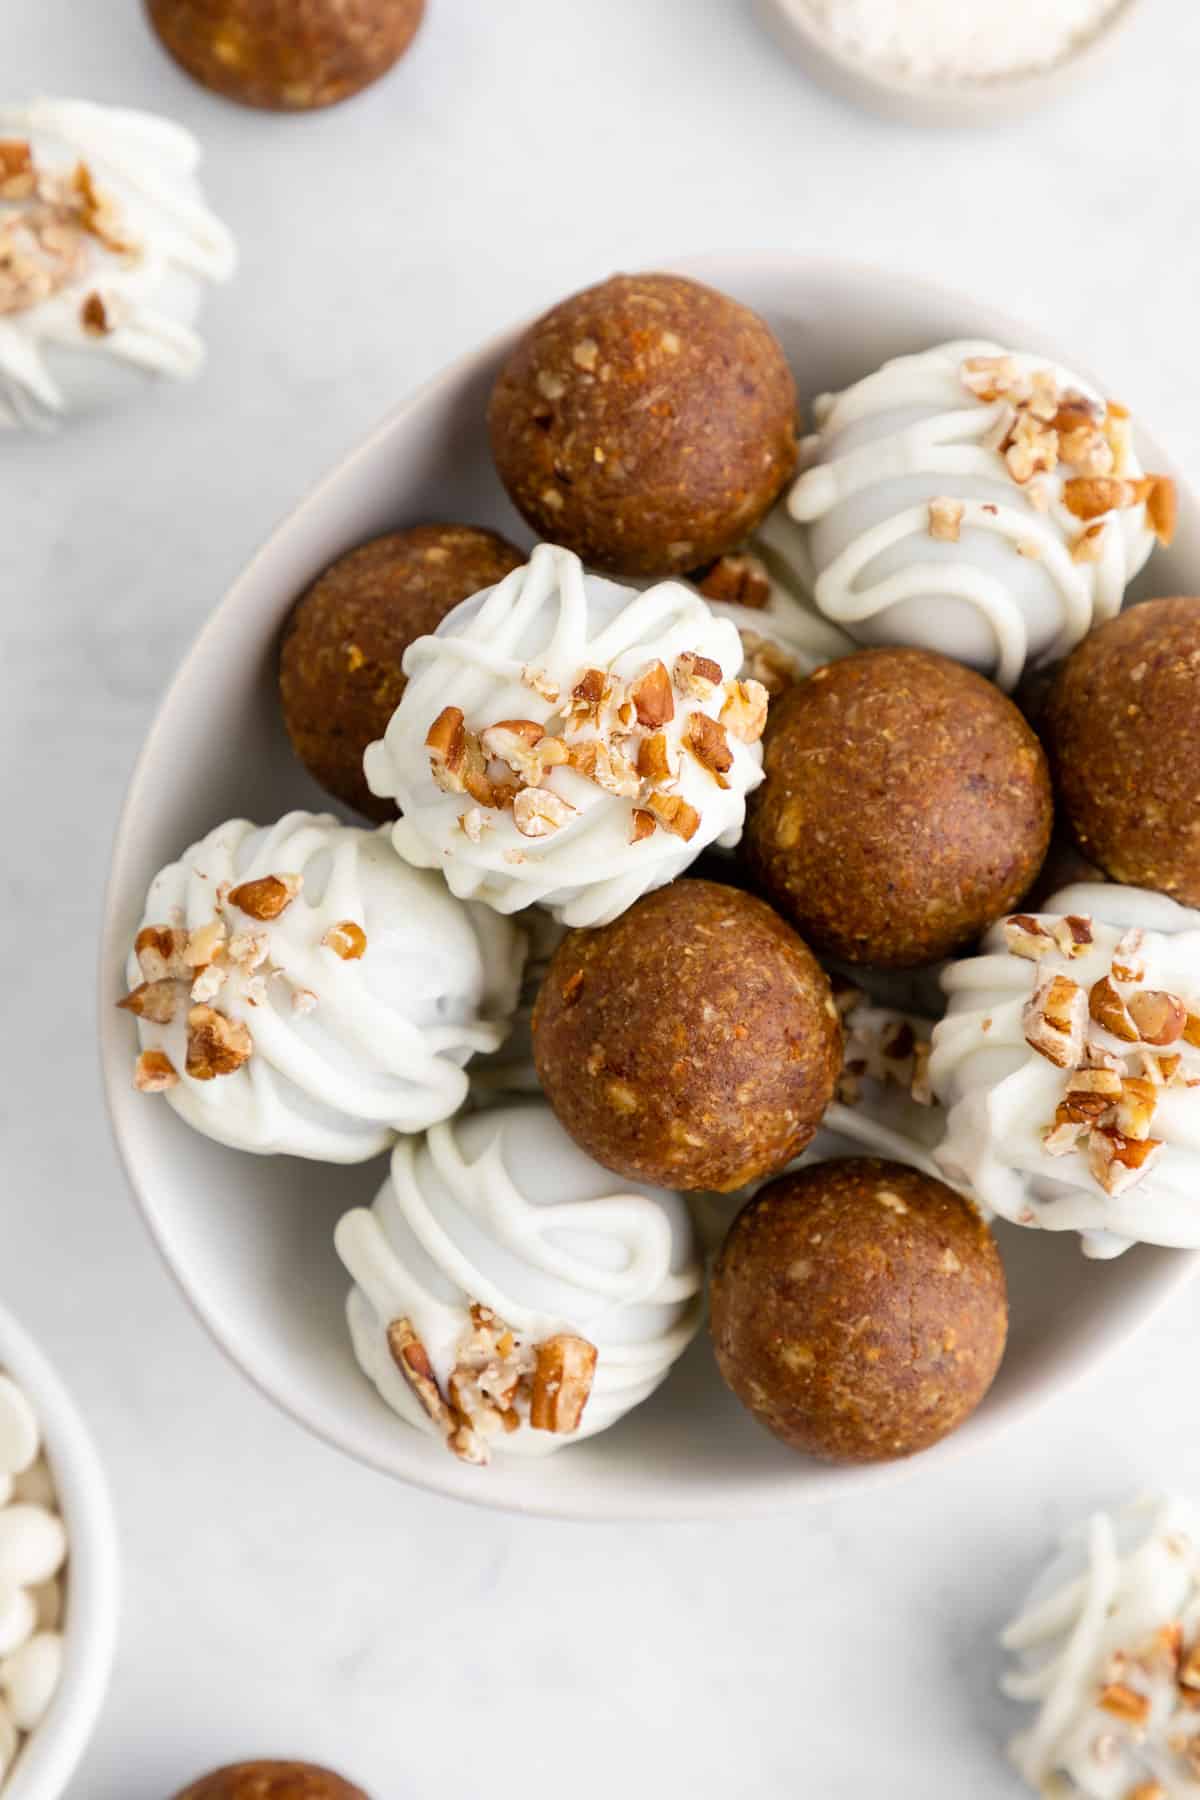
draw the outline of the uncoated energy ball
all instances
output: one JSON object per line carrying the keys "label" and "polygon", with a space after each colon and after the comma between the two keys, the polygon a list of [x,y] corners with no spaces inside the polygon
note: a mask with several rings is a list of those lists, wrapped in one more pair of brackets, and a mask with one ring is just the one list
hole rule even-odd
{"label": "uncoated energy ball", "polygon": [[1190,907],[1200,906],[1200,598],[1175,597],[1137,605],[1091,634],[1064,663],[1044,711],[1043,730],[1063,810],[1081,852],[1117,882],[1162,890]]}
{"label": "uncoated energy ball", "polygon": [[459,602],[498,582],[526,559],[521,552],[491,531],[464,525],[429,523],[379,537],[341,555],[297,601],[286,628],[281,651],[279,680],[285,723],[296,753],[322,788],[359,813],[381,822],[395,818],[395,804],[371,794],[362,770],[366,745],[382,737],[407,684],[402,668],[403,654],[415,639],[432,633]]}
{"label": "uncoated energy ball", "polygon": [[620,574],[654,576],[691,570],[738,546],[762,519],[795,466],[796,397],[792,376],[778,341],[760,317],[733,299],[678,275],[619,275],[564,301],[528,329],[501,370],[490,403],[489,426],[496,467],[515,504],[542,537],[575,550],[591,567]]}
{"label": "uncoated energy ball", "polygon": [[233,101],[269,110],[308,110],[332,105],[355,94],[385,73],[408,49],[424,14],[424,0],[145,0],[151,24],[168,52],[194,80]]}
{"label": "uncoated energy ball", "polygon": [[711,1291],[711,1326],[717,1361],[726,1383],[763,1425],[792,1448],[836,1462],[890,1461],[926,1449],[962,1424],[987,1393],[1003,1355],[1008,1328],[1004,1271],[991,1232],[968,1202],[944,1184],[906,1166],[868,1157],[817,1163],[770,1183],[737,1215],[718,1257]]}
{"label": "uncoated energy ball", "polygon": [[177,1800],[368,1800],[363,1791],[332,1772],[310,1764],[287,1761],[256,1761],[231,1765],[215,1771],[187,1788],[177,1796]]}
{"label": "uncoated energy ball", "polygon": [[538,1078],[561,1123],[596,1161],[624,1176],[679,1190],[732,1190],[781,1167],[809,1142],[832,1095],[841,1060],[841,1029],[828,980],[800,938],[762,900],[710,881],[685,879],[643,897],[608,927],[570,933],[553,958],[533,1013],[534,1054]]}
{"label": "uncoated energy ball", "polygon": [[1038,874],[1049,844],[1053,810],[1048,772],[1039,742],[1012,702],[984,677],[930,651],[892,648],[860,652],[816,671],[772,703],[764,738],[764,782],[750,799],[745,844],[751,868],[769,898],[818,950],[857,964],[887,969],[934,962],[969,942],[1020,899]]}

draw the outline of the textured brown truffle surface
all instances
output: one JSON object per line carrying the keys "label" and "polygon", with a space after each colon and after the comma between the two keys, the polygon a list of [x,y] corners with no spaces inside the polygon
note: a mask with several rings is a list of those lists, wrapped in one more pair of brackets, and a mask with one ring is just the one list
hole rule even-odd
{"label": "textured brown truffle surface", "polygon": [[488,415],[497,469],[515,504],[541,536],[577,551],[588,564],[610,572],[650,576],[694,569],[738,545],[762,518],[794,469],[797,396],[779,341],[761,319],[741,304],[705,286],[670,274],[618,275],[565,300],[535,324],[512,352],[496,383]]}
{"label": "textured brown truffle surface", "polygon": [[394,803],[372,796],[362,773],[362,758],[367,745],[382,736],[407,683],[400,666],[405,651],[414,640],[433,631],[460,601],[495,583],[525,560],[523,553],[492,532],[460,525],[422,525],[376,539],[341,556],[297,602],[286,629],[280,659],[280,689],[286,727],[296,752],[317,781],[339,801],[380,822],[395,816]]}
{"label": "textured brown truffle surface", "polygon": [[1006,1287],[1002,1264],[990,1231],[970,1204],[945,1185],[903,1165],[869,1157],[816,1164],[767,1185],[736,1217],[719,1255],[712,1283],[711,1326],[717,1360],[725,1381],[759,1421],[791,1447],[836,1462],[886,1461],[924,1450],[960,1426],[984,1397],[1002,1360],[1007,1331]]}
{"label": "textured brown truffle surface", "polygon": [[1048,847],[1053,817],[1047,763],[1037,739],[1013,703],[985,678],[942,656],[916,649],[865,650],[817,671],[772,702],[764,740],[765,783],[750,796],[745,844],[752,871],[771,899],[817,949],[857,964],[886,968],[920,966],[961,948],[1017,902],[1035,879]]}
{"label": "textured brown truffle surface", "polygon": [[189,75],[206,87],[239,103],[272,110],[307,110],[332,105],[356,93],[380,77],[408,49],[422,19],[425,0],[145,0],[149,18],[163,45]]}
{"label": "textured brown truffle surface", "polygon": [[281,1761],[257,1761],[233,1765],[217,1770],[190,1786],[177,1796],[177,1800],[368,1800],[363,1791],[330,1771],[309,1764]]}
{"label": "textured brown truffle surface", "polygon": [[541,1085],[563,1125],[590,1156],[621,1175],[677,1189],[731,1190],[782,1166],[810,1140],[832,1095],[841,1060],[841,1031],[828,980],[800,938],[762,900],[714,882],[688,879],[646,895],[606,928],[570,932],[556,952],[537,998],[533,1020],[534,1058]]}
{"label": "textured brown truffle surface", "polygon": [[1118,882],[1158,889],[1191,906],[1200,906],[1200,598],[1178,597],[1136,605],[1089,635],[1063,664],[1042,722],[1063,813],[1083,854]]}

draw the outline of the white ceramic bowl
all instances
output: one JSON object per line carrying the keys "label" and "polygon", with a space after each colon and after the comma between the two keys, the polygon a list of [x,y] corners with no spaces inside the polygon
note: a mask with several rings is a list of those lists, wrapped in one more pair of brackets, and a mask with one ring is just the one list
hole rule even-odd
{"label": "white ceramic bowl", "polygon": [[1123,32],[1143,0],[1123,0],[1109,21],[1077,50],[1046,70],[970,83],[940,83],[911,78],[847,53],[842,44],[813,20],[802,0],[754,0],[756,15],[807,74],[835,95],[883,118],[904,124],[937,127],[985,126],[1009,122],[1055,100],[1097,73],[1115,52]]}
{"label": "white ceramic bowl", "polygon": [[[377,532],[434,517],[485,524],[529,542],[492,472],[483,422],[487,393],[519,326],[461,359],[400,406],[278,529],[214,612],[167,693],[132,779],[114,850],[102,954],[100,1015],[109,1101],[120,1150],[153,1237],[197,1312],[232,1359],[274,1401],[334,1446],[394,1476],[483,1505],[578,1517],[703,1517],[763,1513],[846,1492],[968,1449],[1062,1388],[1127,1339],[1198,1267],[1200,1256],[1141,1248],[1112,1263],[1086,1263],[1073,1236],[1001,1231],[1012,1296],[1012,1334],[1004,1368],[983,1407],[958,1435],[916,1462],[882,1468],[831,1468],[790,1454],[755,1425],[722,1386],[703,1338],[650,1402],[609,1433],[548,1459],[498,1459],[486,1472],[466,1467],[389,1412],[352,1359],[343,1311],[348,1282],[331,1247],[334,1222],[347,1206],[369,1203],[387,1168],[379,1161],[354,1169],[238,1155],[193,1134],[166,1105],[131,1090],[135,1032],[116,1007],[127,950],[153,873],[217,822],[240,813],[265,822],[292,806],[322,803],[288,748],[275,691],[276,638],[295,595],[339,553]],[[674,264],[758,308],[777,331],[794,365],[803,397],[850,382],[888,357],[955,336],[984,336],[1035,348],[1072,366],[1079,348],[1056,349],[991,307],[878,269],[787,254],[732,254]],[[1150,578],[1162,592],[1200,590],[1200,511],[1186,492],[1175,548],[1152,559]],[[1165,471],[1163,452],[1143,437],[1146,464]]]}
{"label": "white ceramic bowl", "polygon": [[0,1780],[2,1800],[59,1800],[77,1766],[98,1717],[108,1683],[115,1648],[119,1606],[117,1537],[105,1478],[87,1430],[73,1400],[41,1350],[10,1314],[0,1307],[0,1368],[10,1374],[28,1397],[38,1417],[68,1539],[63,1669],[58,1689],[42,1722],[29,1738],[5,1782]]}

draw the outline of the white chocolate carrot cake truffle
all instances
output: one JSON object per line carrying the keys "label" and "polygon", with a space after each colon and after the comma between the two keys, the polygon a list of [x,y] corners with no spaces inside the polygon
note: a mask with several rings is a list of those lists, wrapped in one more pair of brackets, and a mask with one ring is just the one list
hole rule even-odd
{"label": "white chocolate carrot cake truffle", "polygon": [[384,1399],[408,1424],[444,1440],[451,1451],[467,1462],[487,1463],[492,1453],[542,1455],[604,1430],[655,1391],[700,1325],[702,1273],[682,1197],[637,1183],[620,1183],[574,1145],[545,1103],[533,1102],[461,1117],[433,1127],[423,1140],[403,1139],[393,1154],[391,1172],[372,1208],[345,1214],[336,1230],[335,1245],[355,1284],[347,1304],[351,1336],[359,1362]]}
{"label": "white chocolate carrot cake truffle", "polygon": [[267,829],[236,819],[216,829],[154,878],[128,967],[130,994],[120,1004],[136,1017],[141,1047],[134,1069],[135,1086],[164,1098],[192,1127],[233,1148],[348,1163],[367,1159],[389,1147],[398,1133],[418,1131],[456,1111],[467,1095],[469,1057],[496,1049],[506,1035],[519,995],[525,944],[517,930],[485,907],[456,905],[438,879],[397,859],[385,834],[343,826],[330,816],[295,812]]}
{"label": "white chocolate carrot cake truffle", "polygon": [[403,661],[409,683],[381,741],[368,747],[363,766],[373,794],[394,798],[403,815],[392,831],[397,851],[415,865],[441,869],[452,891],[508,914],[540,902],[567,926],[596,926],[613,920],[641,895],[675,878],[711,843],[736,844],[742,830],[747,792],[761,781],[761,737],[769,697],[758,682],[738,680],[744,654],[737,630],[686,584],[668,581],[639,592],[585,573],[576,554],[541,544],[527,565],[453,611],[435,634],[413,643]]}
{"label": "white chocolate carrot cake truffle", "polygon": [[1174,484],[1141,469],[1127,413],[1073,374],[1042,359],[985,342],[961,341],[897,359],[840,393],[821,396],[814,409],[818,430],[801,448],[807,467],[790,492],[787,509],[803,528],[813,596],[820,613],[864,644],[900,644],[936,650],[980,669],[1011,690],[1026,668],[1062,658],[1091,628],[1118,613],[1128,584],[1147,561],[1157,536],[1168,541],[1174,525]]}
{"label": "white chocolate carrot cake truffle", "polygon": [[195,327],[206,285],[229,279],[237,260],[232,235],[206,204],[196,178],[200,147],[185,129],[151,114],[58,99],[37,99],[26,105],[0,105],[0,428],[45,427],[69,413],[103,407],[129,397],[148,375],[188,380],[204,361],[204,345]]}
{"label": "white chocolate carrot cake truffle", "polygon": [[1138,1241],[1185,1248],[1200,1248],[1200,914],[1160,895],[1116,885],[1085,884],[1061,890],[1038,915],[1012,915],[988,932],[981,955],[948,965],[941,980],[949,997],[948,1013],[934,1031],[929,1073],[933,1089],[948,1110],[947,1129],[936,1156],[948,1178],[966,1181],[984,1207],[1020,1225],[1081,1232],[1085,1255],[1110,1258]]}
{"label": "white chocolate carrot cake truffle", "polygon": [[1114,1514],[1098,1513],[1070,1535],[1001,1640],[1015,1661],[1001,1684],[1009,1698],[1037,1709],[1031,1721],[1012,1741],[1009,1754],[1033,1790],[1042,1796],[1091,1800],[1183,1800],[1200,1790],[1200,1510],[1178,1497],[1148,1497]]}

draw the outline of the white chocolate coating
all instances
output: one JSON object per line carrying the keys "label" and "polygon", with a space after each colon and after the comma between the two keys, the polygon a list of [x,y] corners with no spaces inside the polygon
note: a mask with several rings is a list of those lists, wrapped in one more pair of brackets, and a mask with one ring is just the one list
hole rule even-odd
{"label": "white chocolate coating", "polygon": [[424,1140],[403,1140],[393,1153],[391,1172],[372,1208],[347,1213],[336,1228],[335,1245],[354,1282],[347,1311],[356,1356],[384,1399],[406,1422],[433,1435],[434,1428],[388,1351],[387,1326],[401,1316],[411,1320],[444,1389],[474,1301],[488,1307],[518,1335],[534,1343],[563,1331],[583,1336],[599,1350],[593,1387],[579,1429],[559,1436],[527,1426],[493,1441],[496,1454],[543,1455],[605,1429],[657,1389],[700,1326],[702,1274],[685,1203],[679,1195],[632,1183],[624,1187],[574,1145],[545,1103],[535,1101],[466,1116],[432,1128]]}
{"label": "white chocolate coating", "polygon": [[[1172,993],[1191,1006],[1200,1007],[1200,916],[1167,897],[1114,884],[1086,883],[1062,889],[1036,917],[1045,925],[1070,914],[1091,919],[1095,942],[1083,957],[1067,957],[1056,949],[1036,962],[1007,953],[1002,922],[984,940],[983,954],[949,964],[941,976],[949,1001],[946,1018],[934,1029],[930,1073],[933,1089],[947,1109],[947,1129],[936,1156],[948,1179],[965,1180],[984,1209],[1023,1225],[1081,1232],[1085,1255],[1111,1258],[1138,1241],[1185,1248],[1200,1248],[1200,1089],[1174,1085],[1160,1092],[1150,1131],[1165,1147],[1160,1159],[1138,1183],[1119,1195],[1109,1194],[1091,1172],[1085,1146],[1057,1157],[1047,1150],[1043,1135],[1064,1095],[1065,1071],[1027,1044],[1023,1017],[1034,988],[1057,973],[1087,989],[1110,972],[1113,951],[1129,927],[1143,930],[1144,980],[1121,988],[1126,998],[1138,989]],[[1095,1041],[1119,1059],[1129,1075],[1140,1075],[1138,1047],[1096,1029]],[[1200,1050],[1183,1040],[1170,1045],[1188,1078],[1200,1076]]]}
{"label": "white chocolate coating", "polygon": [[[1011,690],[1025,667],[1062,658],[1095,626],[1118,613],[1128,584],[1145,563],[1155,542],[1141,503],[1109,515],[1100,559],[1092,562],[1074,561],[1070,550],[1082,527],[1062,501],[1065,465],[1020,486],[989,439],[1004,418],[1005,401],[980,401],[964,386],[959,372],[966,358],[1007,356],[1023,374],[1051,368],[1061,385],[1103,404],[1089,384],[1035,356],[1007,352],[991,343],[962,341],[893,360],[840,394],[821,396],[816,405],[818,432],[802,449],[810,465],[790,491],[788,511],[805,529],[815,605],[862,644],[905,644],[935,650],[976,667]],[[944,498],[963,504],[959,541],[941,541],[930,536],[930,502]],[[1134,480],[1143,473],[1132,451],[1120,473]],[[1040,511],[1029,495],[1040,490],[1048,504]]]}
{"label": "white chocolate coating", "polygon": [[[143,1049],[166,1052],[180,1078],[164,1097],[189,1124],[220,1142],[257,1153],[285,1153],[334,1162],[358,1162],[386,1150],[399,1132],[416,1132],[456,1111],[468,1093],[464,1066],[472,1055],[497,1049],[507,1032],[519,994],[525,944],[518,931],[484,907],[457,905],[434,875],[411,868],[393,853],[384,828],[374,832],[342,825],[331,816],[293,812],[267,829],[237,819],[219,827],[155,877],[146,902],[144,924],[178,923],[193,931],[219,918],[230,934],[263,933],[267,959],[251,970],[233,962],[211,1005],[248,1028],[254,1052],[236,1072],[201,1081],[185,1074],[187,1000],[166,1025],[137,1020]],[[275,920],[258,922],[218,893],[224,886],[281,874],[301,875],[304,886]],[[367,940],[362,959],[346,961],[322,941],[343,920],[359,925]],[[128,969],[131,989],[143,978],[134,955]]]}
{"label": "white chocolate coating", "polygon": [[1099,1513],[1066,1537],[1061,1551],[1001,1640],[1015,1662],[1000,1684],[1011,1699],[1037,1707],[1035,1719],[1011,1742],[1009,1754],[1035,1792],[1059,1800],[1127,1800],[1148,1790],[1160,1800],[1185,1800],[1200,1788],[1200,1712],[1179,1681],[1181,1664],[1200,1641],[1200,1509],[1180,1498],[1148,1497],[1114,1515]]}
{"label": "white chocolate coating", "polygon": [[40,1427],[30,1402],[12,1378],[0,1372],[0,1569],[0,1790],[28,1735],[40,1724],[58,1685],[62,1663],[61,1613],[63,1592],[59,1578],[67,1558],[67,1536],[58,1511],[53,1482],[40,1451]]}
{"label": "white chocolate coating", "polygon": [[415,866],[441,869],[452,892],[510,914],[539,902],[567,926],[594,926],[612,921],[641,895],[675,878],[712,842],[732,846],[741,837],[746,794],[761,781],[761,746],[730,739],[733,761],[724,790],[679,744],[693,712],[718,718],[724,700],[720,688],[707,700],[675,698],[675,716],[664,732],[680,766],[674,792],[699,812],[700,825],[689,841],[660,828],[638,843],[630,842],[636,800],[608,792],[568,767],[551,768],[542,784],[576,810],[560,828],[541,838],[522,835],[510,811],[487,814],[481,840],[473,843],[460,823],[471,799],[441,790],[431,774],[425,736],[444,707],[456,706],[474,733],[505,719],[529,719],[547,728],[560,703],[536,691],[522,673],[537,670],[564,701],[588,669],[604,670],[620,681],[633,680],[657,659],[671,669],[682,652],[694,652],[719,664],[726,682],[737,677],[743,654],[737,630],[686,584],[669,581],[639,592],[585,573],[577,556],[556,546],[539,545],[527,565],[453,611],[434,634],[414,642],[403,660],[409,683],[381,741],[368,746],[363,765],[372,792],[395,799],[403,815],[392,830],[396,850]]}
{"label": "white chocolate coating", "polygon": [[[26,105],[0,105],[0,138],[30,142],[37,170],[68,177],[81,162],[89,169],[101,197],[112,202],[124,238],[133,246],[132,255],[119,255],[92,239],[85,268],[51,296],[19,311],[0,313],[0,428],[45,427],[68,413],[114,404],[135,391],[147,374],[186,381],[200,372],[205,348],[194,326],[206,284],[228,280],[237,258],[231,233],[206,205],[196,179],[200,148],[187,130],[155,115],[72,100],[38,99]],[[102,335],[87,331],[81,314],[86,298],[99,294],[113,328]],[[0,223],[25,203],[0,201]]]}

